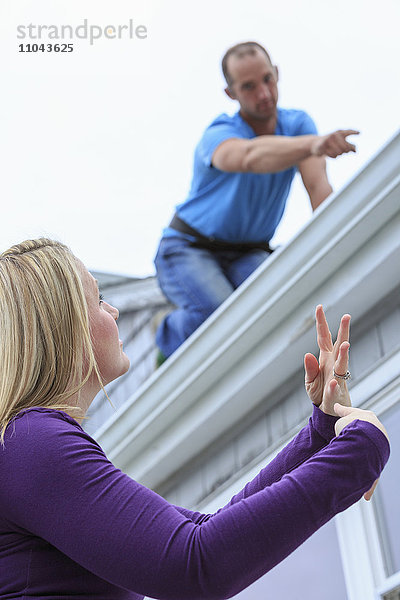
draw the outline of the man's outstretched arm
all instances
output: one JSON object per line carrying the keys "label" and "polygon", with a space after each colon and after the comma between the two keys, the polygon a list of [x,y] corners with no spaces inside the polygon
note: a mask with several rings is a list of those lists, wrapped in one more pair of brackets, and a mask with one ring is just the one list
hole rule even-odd
{"label": "man's outstretched arm", "polygon": [[346,140],[347,136],[359,133],[354,130],[340,130],[324,136],[314,135],[289,136],[261,135],[251,139],[233,138],[223,141],[215,150],[212,157],[212,165],[222,171],[233,172],[271,173],[281,171],[291,167],[310,157],[320,157],[325,155],[335,158],[340,155],[349,152],[355,152],[355,146]]}

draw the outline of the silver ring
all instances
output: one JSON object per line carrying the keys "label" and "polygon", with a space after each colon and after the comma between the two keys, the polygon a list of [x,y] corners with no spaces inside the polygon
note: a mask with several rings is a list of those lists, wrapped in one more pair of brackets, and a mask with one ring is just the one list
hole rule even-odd
{"label": "silver ring", "polygon": [[334,377],[339,378],[337,379],[347,380],[351,378],[351,374],[349,370],[348,369],[344,375],[337,374],[335,371],[335,369],[333,369],[333,373]]}

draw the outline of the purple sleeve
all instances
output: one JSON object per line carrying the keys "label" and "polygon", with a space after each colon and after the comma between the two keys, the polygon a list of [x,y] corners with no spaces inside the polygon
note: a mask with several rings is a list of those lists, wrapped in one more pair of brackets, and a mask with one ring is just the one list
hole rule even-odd
{"label": "purple sleeve", "polygon": [[379,475],[389,455],[388,441],[379,430],[369,423],[356,421],[347,426],[340,435],[303,463],[271,485],[235,503],[199,524],[195,524],[154,492],[142,486],[115,468],[95,442],[79,428],[48,416],[40,429],[31,423],[25,431],[18,430],[6,441],[10,476],[1,509],[15,526],[44,539],[81,565],[109,582],[140,594],[167,600],[198,598],[209,600],[226,598],[236,594],[283,559],[336,513],[343,510],[359,499]]}
{"label": "purple sleeve", "polygon": [[335,437],[334,426],[338,418],[324,413],[314,405],[312,415],[308,423],[282,451],[250,482],[236,495],[232,498],[228,506],[237,502],[243,498],[249,497],[258,491],[280,480],[284,475],[289,473],[302,464],[322,448],[332,439]]}
{"label": "purple sleeve", "polygon": [[[288,473],[303,463],[307,460],[327,444],[335,435],[334,427],[338,417],[325,414],[318,408],[314,406],[312,415],[308,423],[283,449],[268,465],[261,470],[259,474],[231,499],[228,505],[220,510],[224,510],[229,506],[241,500],[250,496],[275,482],[279,481],[283,475]],[[175,507],[183,514],[194,522],[199,524],[211,516],[200,513],[191,511],[185,508]]]}

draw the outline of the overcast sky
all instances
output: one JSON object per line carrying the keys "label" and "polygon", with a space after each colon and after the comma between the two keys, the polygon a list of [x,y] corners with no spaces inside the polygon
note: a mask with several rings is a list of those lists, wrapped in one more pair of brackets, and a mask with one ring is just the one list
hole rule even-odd
{"label": "overcast sky", "polygon": [[[280,71],[280,106],[307,110],[323,134],[341,127],[359,129],[358,152],[329,162],[328,171],[334,189],[340,189],[397,131],[399,124],[400,89],[398,68],[400,1],[383,0],[378,4],[369,0],[283,0],[274,3],[257,0],[204,0],[200,3],[187,0],[115,0],[2,0],[0,9],[1,55],[8,58],[1,68],[1,117],[2,210],[0,224],[1,249],[29,237],[44,235],[63,240],[92,269],[142,276],[154,273],[153,258],[163,228],[171,218],[175,204],[184,200],[190,183],[193,150],[204,128],[219,112],[235,112],[237,106],[225,96],[219,61],[227,48],[240,41],[255,40],[266,46]],[[70,40],[42,39],[43,43],[73,42],[73,53],[19,52],[19,44],[40,43],[40,39],[17,39],[17,27],[70,25],[74,29],[86,21],[91,26],[118,32],[118,26],[147,27],[147,38],[130,37],[128,28],[120,28],[122,39]],[[276,243],[285,243],[310,217],[309,203],[299,181],[295,182],[284,220],[275,238]]]}

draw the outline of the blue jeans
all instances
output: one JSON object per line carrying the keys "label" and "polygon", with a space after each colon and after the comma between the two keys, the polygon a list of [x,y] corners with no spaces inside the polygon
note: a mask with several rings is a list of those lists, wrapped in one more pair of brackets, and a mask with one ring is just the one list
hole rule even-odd
{"label": "blue jeans", "polygon": [[188,240],[177,237],[166,237],[161,240],[155,260],[158,280],[164,294],[177,308],[165,317],[158,329],[156,337],[157,344],[166,357],[170,356],[231,294],[270,254],[266,251],[259,249],[244,252],[233,250],[210,250],[191,246]]}

